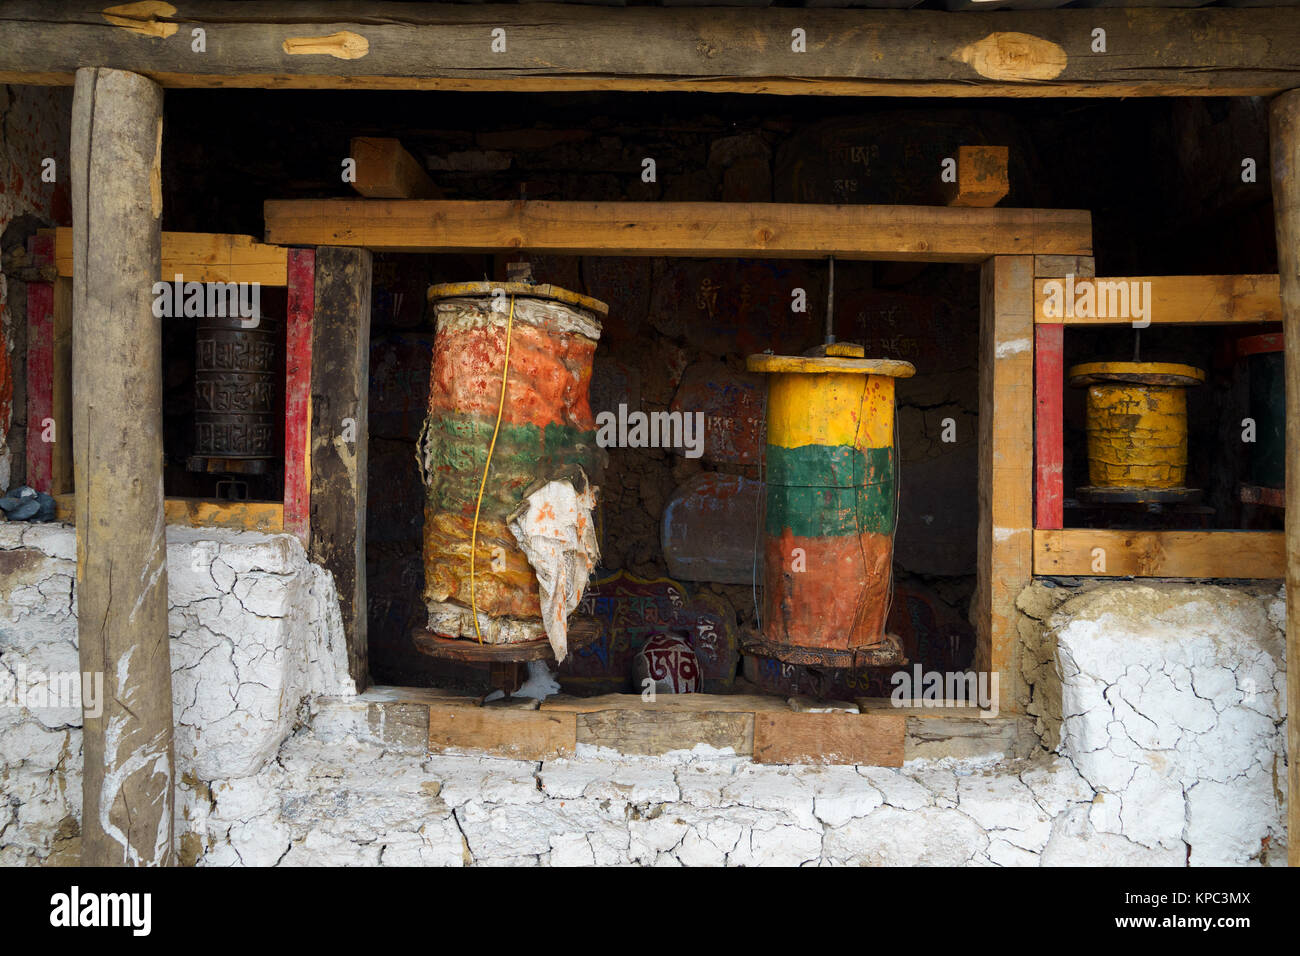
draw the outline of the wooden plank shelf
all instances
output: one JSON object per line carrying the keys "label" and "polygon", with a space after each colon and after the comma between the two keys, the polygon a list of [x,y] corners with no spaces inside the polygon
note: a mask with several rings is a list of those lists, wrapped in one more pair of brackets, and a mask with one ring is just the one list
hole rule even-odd
{"label": "wooden plank shelf", "polygon": [[[1244,324],[1282,322],[1280,279],[1277,275],[1192,275],[1188,276],[1075,277],[1075,295],[1067,295],[1066,277],[1037,278],[1035,282],[1035,323],[1079,326],[1132,324],[1133,319],[1127,315],[1115,316],[1115,305],[1130,301],[1128,295],[1120,291],[1121,283],[1130,293],[1134,283],[1144,283],[1143,302],[1151,324]],[[1106,316],[1097,317],[1098,308],[1094,304],[1089,315],[1076,315],[1071,307],[1062,315],[1048,314],[1050,290],[1058,288],[1063,303],[1077,298],[1085,283],[1091,283],[1097,300],[1105,299]],[[1059,284],[1049,288],[1049,283]]]}
{"label": "wooden plank shelf", "polygon": [[776,203],[385,200],[330,199],[326,200],[270,200],[265,203],[266,241],[283,245],[358,246],[384,252],[477,253],[516,250],[563,255],[630,255],[716,257],[820,258],[831,255],[848,259],[948,262],[981,262],[995,255],[1026,254],[1091,255],[1091,213],[1077,210],[797,204]]}
{"label": "wooden plank shelf", "polygon": [[[283,504],[278,502],[236,501],[219,501],[207,499],[170,497],[164,501],[164,513],[167,524],[197,527],[216,527],[277,533],[283,530]],[[75,494],[55,494],[56,520],[75,524]]]}
{"label": "wooden plank shelf", "polygon": [[[162,263],[160,279],[171,282],[178,273],[185,281],[208,282],[256,282],[269,287],[282,287],[288,285],[288,249],[262,243],[249,236],[209,233],[163,232],[161,241]],[[54,229],[54,259],[59,275],[71,277],[73,268],[73,230],[67,226]]]}
{"label": "wooden plank shelf", "polygon": [[1286,563],[1284,532],[1262,531],[1136,531],[1097,529],[1038,530],[1034,531],[1034,571],[1035,575],[1252,579],[1284,579]]}

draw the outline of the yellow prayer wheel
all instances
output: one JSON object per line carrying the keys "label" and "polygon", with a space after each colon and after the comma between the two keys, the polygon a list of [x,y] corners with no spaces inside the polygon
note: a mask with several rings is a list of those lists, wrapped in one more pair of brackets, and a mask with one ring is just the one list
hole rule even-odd
{"label": "yellow prayer wheel", "polygon": [[1110,490],[1159,491],[1185,488],[1188,456],[1188,434],[1186,388],[1205,382],[1205,372],[1192,366],[1170,363],[1098,362],[1074,366],[1069,373],[1072,386],[1087,387],[1086,412],[1090,486],[1096,494]]}

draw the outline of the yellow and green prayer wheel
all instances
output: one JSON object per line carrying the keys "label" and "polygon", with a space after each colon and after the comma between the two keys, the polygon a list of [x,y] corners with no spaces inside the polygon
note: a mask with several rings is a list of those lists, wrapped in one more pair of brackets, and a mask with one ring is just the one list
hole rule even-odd
{"label": "yellow and green prayer wheel", "polygon": [[1188,428],[1185,388],[1205,382],[1205,372],[1192,366],[1170,363],[1098,362],[1074,366],[1069,373],[1072,386],[1087,387],[1086,424],[1091,498],[1111,497],[1119,500],[1124,493],[1154,493],[1185,489],[1188,454]]}
{"label": "yellow and green prayer wheel", "polygon": [[859,651],[883,644],[892,580],[893,535],[896,523],[896,476],[894,379],[914,375],[915,368],[907,362],[850,357],[806,357],[759,354],[748,357],[748,370],[768,374],[765,522],[763,646],[772,656],[791,662],[832,667],[860,665]]}

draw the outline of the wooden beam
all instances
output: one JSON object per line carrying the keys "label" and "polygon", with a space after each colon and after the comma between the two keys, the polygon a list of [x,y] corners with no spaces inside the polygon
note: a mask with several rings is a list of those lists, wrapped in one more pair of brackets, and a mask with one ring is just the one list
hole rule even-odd
{"label": "wooden beam", "polygon": [[983,267],[980,330],[979,468],[977,562],[975,609],[977,671],[999,672],[1000,710],[1017,713],[1021,694],[1015,600],[1032,575],[1034,380],[1033,351],[1033,256],[999,257],[989,260]]}
{"label": "wooden beam", "polygon": [[355,137],[351,141],[349,153],[356,163],[356,178],[352,185],[356,192],[367,198],[390,199],[440,199],[443,193],[432,181],[422,165],[395,138]]}
{"label": "wooden beam", "polygon": [[577,741],[576,714],[520,709],[509,706],[502,707],[446,706],[431,703],[429,709],[429,748],[435,751],[480,751],[499,756],[532,761],[574,756]]}
{"label": "wooden beam", "polygon": [[[1095,278],[1067,283],[1066,278],[1040,278],[1035,281],[1035,322],[1074,325],[1122,325],[1132,323],[1133,291],[1138,288],[1148,317],[1153,324],[1213,324],[1281,322],[1282,314],[1279,278],[1275,275],[1216,275],[1212,276],[1148,276]],[[1089,308],[1091,315],[1075,315],[1073,305],[1084,293],[1084,281],[1092,283],[1093,302],[1105,302],[1106,315],[1098,318],[1096,305]],[[1122,306],[1125,301],[1130,302],[1126,311]],[[1055,314],[1063,307],[1065,315]]]}
{"label": "wooden beam", "polygon": [[1035,405],[1035,528],[1058,529],[1063,527],[1064,492],[1063,485],[1064,452],[1063,441],[1064,363],[1063,357],[1064,325],[1043,325],[1035,326],[1034,371]]}
{"label": "wooden beam", "polygon": [[[287,249],[261,243],[249,236],[203,233],[163,232],[162,237],[162,263],[159,275],[164,281],[172,281],[177,273],[187,281],[208,282],[257,282],[265,286],[282,287],[287,284]],[[72,230],[67,228],[53,229],[55,237],[55,262],[59,275],[71,277],[73,269],[73,249]]]}
{"label": "wooden beam", "polygon": [[[26,413],[28,426],[26,445],[26,483],[40,491],[52,493],[54,446],[47,438],[57,437],[57,424],[54,418],[54,285],[49,282],[30,282],[27,287]],[[53,260],[52,237],[37,234],[28,239],[29,254],[37,266],[49,264]],[[55,433],[52,437],[47,431],[48,426],[54,426]],[[63,437],[71,441],[70,432]]]}
{"label": "wooden beam", "polygon": [[1300,700],[1300,611],[1300,522],[1300,469],[1293,464],[1300,451],[1300,90],[1285,93],[1270,105],[1271,164],[1277,247],[1283,309],[1286,393],[1286,444],[1288,463],[1286,470],[1285,568],[1287,608],[1286,633],[1288,741],[1288,784],[1291,797],[1288,804],[1288,857],[1291,867],[1300,866],[1300,790]]}
{"label": "wooden beam", "polygon": [[374,251],[444,253],[519,251],[570,255],[600,254],[782,258],[821,258],[831,254],[848,259],[979,262],[992,255],[1035,254],[1091,255],[1091,215],[1087,211],[757,203],[348,200],[273,200],[265,203],[266,241],[284,245],[361,246]]}
{"label": "wooden beam", "polygon": [[1009,193],[1008,161],[1010,148],[1002,146],[960,146],[956,158],[956,181],[949,186],[948,205],[962,207],[993,207]]}
{"label": "wooden beam", "polygon": [[[277,502],[237,501],[221,501],[195,498],[169,497],[164,500],[164,513],[166,524],[196,527],[218,527],[274,533],[284,531],[284,506]],[[76,503],[74,494],[55,494],[56,520],[76,524]]]}
{"label": "wooden beam", "polygon": [[788,710],[762,712],[754,714],[754,761],[758,763],[781,764],[850,764],[901,767],[903,763],[906,717],[901,714],[885,714],[801,713]]}
{"label": "wooden beam", "polygon": [[[356,89],[703,91],[828,96],[1266,96],[1295,86],[1300,76],[1300,22],[1292,10],[1104,9],[961,13],[852,9],[607,8],[533,3],[519,6],[394,3],[328,6],[305,0],[261,2],[253,13],[244,3],[194,0],[177,12],[161,2],[146,10],[106,14],[103,1],[58,3],[13,0],[0,4],[0,83],[67,84],[76,68],[96,64],[145,73],[166,87]],[[209,48],[199,56],[190,51],[193,28],[206,29]],[[792,30],[805,30],[807,53],[792,50]],[[1109,54],[1092,50],[1096,29],[1105,30]],[[492,52],[494,29],[504,29],[505,51]]]}
{"label": "wooden beam", "polygon": [[315,249],[294,249],[289,251],[286,328],[286,367],[284,453],[284,530],[299,537],[306,547],[310,545],[312,335],[315,298]]}
{"label": "wooden beam", "polygon": [[71,129],[71,169],[76,275],[73,288],[74,410],[77,529],[77,631],[81,671],[105,678],[102,714],[85,713],[81,862],[84,866],[173,864],[175,775],[163,481],[161,320],[153,314],[151,289],[160,268],[162,89],[142,76],[109,69],[84,69],[77,72]]}
{"label": "wooden beam", "polygon": [[367,250],[351,248],[319,248],[315,255],[315,283],[311,346],[310,557],[332,573],[338,593],[348,647],[349,671],[360,690],[368,683],[365,539],[366,535],[367,465],[367,427],[371,286],[371,256]]}
{"label": "wooden beam", "polygon": [[1123,577],[1144,577],[1282,579],[1286,568],[1283,533],[1279,532],[1227,531],[1135,531],[1104,529],[1035,530],[1033,573],[1040,575]]}

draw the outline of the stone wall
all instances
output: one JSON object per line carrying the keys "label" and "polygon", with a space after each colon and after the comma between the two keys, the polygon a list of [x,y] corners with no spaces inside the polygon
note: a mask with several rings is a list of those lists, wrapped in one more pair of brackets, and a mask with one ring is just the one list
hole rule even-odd
{"label": "stone wall", "polygon": [[[185,788],[202,780],[243,778],[258,775],[305,716],[304,702],[319,694],[351,694],[342,625],[332,577],[308,561],[301,545],[293,536],[168,527],[168,569],[177,775]],[[81,713],[79,707],[28,707],[17,702],[17,690],[44,686],[47,675],[78,673],[75,580],[75,530],[68,525],[35,525],[13,522],[0,525],[0,691],[0,781],[0,864],[74,862],[78,851],[81,789]]]}

